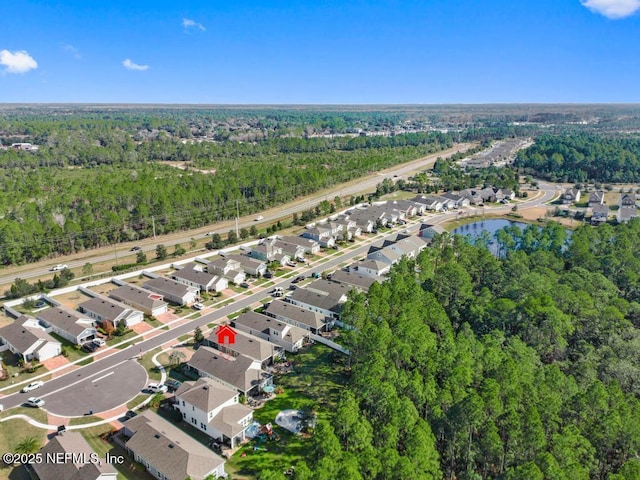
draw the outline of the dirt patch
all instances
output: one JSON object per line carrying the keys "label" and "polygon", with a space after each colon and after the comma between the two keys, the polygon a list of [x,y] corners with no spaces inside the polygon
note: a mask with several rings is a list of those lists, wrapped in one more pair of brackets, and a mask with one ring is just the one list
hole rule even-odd
{"label": "dirt patch", "polygon": [[[50,372],[59,368],[69,365],[70,363],[68,359],[61,355],[56,356],[46,360],[42,361],[42,363],[46,369]],[[64,373],[67,373],[67,370],[65,369]],[[53,374],[54,378],[57,374]]]}
{"label": "dirt patch", "polygon": [[107,296],[109,292],[117,288],[117,287],[118,286],[113,283],[109,282],[103,284],[94,286],[90,288],[90,290],[102,295]]}
{"label": "dirt patch", "polygon": [[133,331],[139,334],[143,334],[153,329],[154,327],[144,322],[140,322],[130,327]]}
{"label": "dirt patch", "polygon": [[84,302],[92,298],[78,290],[64,294],[53,297],[56,301],[73,310],[76,310],[79,304]]}
{"label": "dirt patch", "polygon": [[168,313],[161,314],[157,316],[156,317],[157,320],[162,323],[165,324],[177,319],[181,317],[171,312],[166,312]]}

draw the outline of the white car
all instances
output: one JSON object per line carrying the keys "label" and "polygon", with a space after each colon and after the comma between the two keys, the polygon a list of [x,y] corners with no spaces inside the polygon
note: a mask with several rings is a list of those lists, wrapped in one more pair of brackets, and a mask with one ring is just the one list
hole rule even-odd
{"label": "white car", "polygon": [[58,264],[51,268],[51,271],[58,271],[63,270],[68,268],[69,267],[65,264]]}
{"label": "white car", "polygon": [[96,346],[101,347],[105,346],[106,344],[105,340],[104,340],[101,338],[97,338],[93,340],[93,342]]}
{"label": "white car", "polygon": [[253,220],[255,221],[259,221],[263,220],[264,217],[261,215],[260,215]]}
{"label": "white car", "polygon": [[165,393],[168,391],[168,387],[164,384],[152,383],[146,388],[153,393]]}
{"label": "white car", "polygon": [[45,382],[41,381],[36,381],[29,384],[22,388],[21,392],[24,393],[34,390],[43,386]]}
{"label": "white car", "polygon": [[45,401],[41,399],[36,397],[29,397],[25,403],[28,406],[35,408],[40,408],[45,405]]}
{"label": "white car", "polygon": [[202,310],[204,309],[204,305],[202,303],[198,302],[193,304],[193,308],[196,310]]}

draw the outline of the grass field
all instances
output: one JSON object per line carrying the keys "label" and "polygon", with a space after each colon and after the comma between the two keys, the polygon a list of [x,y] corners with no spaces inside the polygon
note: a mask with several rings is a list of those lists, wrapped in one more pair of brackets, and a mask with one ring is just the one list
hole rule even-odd
{"label": "grass field", "polygon": [[[312,439],[290,433],[275,424],[275,417],[283,409],[316,409],[319,419],[327,419],[335,409],[340,392],[344,384],[343,368],[339,361],[337,365],[334,360],[337,354],[327,347],[317,344],[290,358],[295,372],[274,379],[274,383],[285,391],[259,409],[254,411],[254,419],[263,424],[273,422],[274,430],[281,438],[276,441],[267,440],[259,446],[268,450],[254,450],[258,440],[253,440],[237,451],[227,463],[227,471],[236,479],[252,479],[257,477],[261,471],[268,470],[284,471],[301,460],[309,458]],[[242,453],[247,454],[243,459]]]}
{"label": "grass field", "polygon": [[[42,429],[35,427],[22,420],[16,419],[0,423],[0,450],[2,453],[9,452],[15,452],[18,445],[24,440],[30,437],[36,438],[40,446],[44,445],[46,438],[46,431]],[[0,462],[0,479],[28,479],[29,477],[25,476],[26,472],[22,467],[15,468],[7,466],[4,462]],[[20,409],[12,409],[11,414],[15,414]]]}

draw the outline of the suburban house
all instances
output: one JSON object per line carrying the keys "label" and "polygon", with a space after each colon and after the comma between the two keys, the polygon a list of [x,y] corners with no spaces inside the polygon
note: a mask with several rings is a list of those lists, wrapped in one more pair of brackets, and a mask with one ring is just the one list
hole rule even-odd
{"label": "suburban house", "polygon": [[355,221],[348,219],[344,217],[340,217],[334,222],[340,225],[342,225],[342,229],[338,233],[336,240],[350,240],[362,234],[362,229],[357,225]]}
{"label": "suburban house", "polygon": [[[290,263],[292,257],[288,254],[283,252],[282,248],[268,241],[264,242],[254,246],[249,254],[250,257],[266,262],[271,262],[275,261],[279,263],[280,266],[285,266],[289,261]],[[297,251],[297,247],[294,245],[294,253],[304,256],[304,249],[300,247],[299,251]]]}
{"label": "suburban house", "polygon": [[296,352],[301,349],[305,341],[308,337],[308,332],[298,327],[285,323],[279,321],[273,318],[251,311],[242,314],[233,320],[233,325],[236,329],[266,340],[279,346],[288,352]]}
{"label": "suburban house", "polygon": [[325,315],[317,312],[311,311],[280,299],[274,299],[265,307],[264,314],[275,319],[309,331],[314,334],[318,334],[326,329],[327,325],[325,319]]}
{"label": "suburban house", "polygon": [[325,224],[318,224],[316,227],[308,228],[301,234],[302,237],[310,239],[315,241],[319,243],[321,247],[326,248],[332,248],[335,244],[335,237],[332,232],[332,228]]}
{"label": "suburban house", "polygon": [[377,260],[391,265],[399,261],[403,254],[389,247],[389,246],[382,248],[371,246],[367,254],[367,259],[372,260]]}
{"label": "suburban house", "polygon": [[427,242],[422,237],[399,234],[394,241],[383,244],[385,248],[389,248],[394,251],[402,255],[405,255],[410,258],[414,258],[427,246]]}
{"label": "suburban house", "polygon": [[350,265],[350,271],[355,271],[359,274],[364,276],[368,276],[376,278],[387,274],[390,270],[392,264],[377,260],[369,259],[356,262]]}
{"label": "suburban house", "polygon": [[316,254],[320,251],[320,247],[319,243],[313,240],[300,237],[296,236],[281,236],[279,240],[297,245],[303,247],[305,254]]}
{"label": "suburban house", "polygon": [[178,305],[187,305],[195,302],[199,292],[199,288],[181,283],[165,277],[158,276],[144,283],[144,288],[163,296],[164,299],[169,301]]}
{"label": "suburban house", "polygon": [[174,281],[190,286],[197,287],[200,292],[219,292],[228,288],[228,280],[212,273],[205,272],[203,267],[194,263],[190,263],[179,269],[173,272],[170,276]]}
{"label": "suburban house", "polygon": [[569,204],[577,202],[579,202],[581,194],[581,190],[574,188],[569,188],[563,193],[562,198],[562,203],[565,204]]}
{"label": "suburban house", "polygon": [[218,333],[214,331],[205,341],[207,345],[215,349],[232,356],[244,355],[254,360],[259,361],[263,369],[272,364],[274,358],[280,355],[282,348],[275,344],[252,335],[236,330],[233,342],[226,342],[219,337]]}
{"label": "suburban house", "polygon": [[421,224],[418,234],[418,237],[429,239],[433,238],[434,236],[444,234],[442,233],[447,233],[447,230],[443,227],[439,225]]}
{"label": "suburban house", "polygon": [[598,225],[607,221],[609,212],[609,207],[605,204],[603,205],[597,204],[592,208],[592,212],[591,223],[593,225]]}
{"label": "suburban house", "polygon": [[[91,447],[79,431],[68,431],[61,435],[54,436],[40,451],[43,460],[29,464],[31,468],[39,480],[117,480],[118,473],[111,463],[103,461]],[[99,462],[95,459],[102,460]]]}
{"label": "suburban house", "polygon": [[[290,295],[284,298],[286,301],[300,307],[323,315],[325,318],[335,320],[339,319],[340,313],[342,308],[342,304],[345,303],[346,297],[344,290],[340,292],[333,290],[328,292],[317,289],[311,289],[307,288],[298,288]],[[350,289],[346,286],[342,285],[347,291]]]}
{"label": "suburban house", "polygon": [[54,333],[75,344],[81,345],[96,338],[97,334],[94,320],[80,313],[62,306],[56,306],[39,311],[36,315],[37,319]]}
{"label": "suburban house", "polygon": [[356,272],[337,270],[331,276],[331,281],[340,283],[349,287],[357,289],[364,292],[367,292],[371,285],[377,282],[376,278]]}
{"label": "suburban house", "polygon": [[220,276],[226,279],[230,282],[237,285],[245,281],[246,277],[246,273],[242,269],[240,263],[236,260],[224,258],[220,258],[207,263],[207,272],[211,274]]}
{"label": "suburban house", "polygon": [[121,323],[128,327],[144,321],[144,316],[142,311],[134,309],[123,303],[107,298],[100,296],[95,296],[92,298],[79,304],[78,307],[81,312],[101,323],[109,319],[113,324],[115,328]]}
{"label": "suburban house", "polygon": [[367,210],[359,209],[354,209],[347,214],[348,221],[355,223],[361,230],[361,232],[371,233],[376,226],[377,218],[372,218],[371,214],[367,213]]}
{"label": "suburban house", "polygon": [[497,201],[498,199],[496,193],[496,189],[490,186],[481,189],[479,193],[483,201],[483,202],[487,202],[492,203]]}
{"label": "suburban house", "polygon": [[7,349],[27,362],[32,360],[43,361],[61,354],[61,343],[48,334],[36,319],[24,315],[20,315],[16,320],[0,329],[0,351]]}
{"label": "suburban house", "polygon": [[237,261],[241,270],[247,275],[255,277],[259,277],[263,275],[267,270],[267,264],[265,261],[256,259],[246,255],[232,254],[226,254],[224,258],[227,260]]}
{"label": "suburban house", "polygon": [[[278,239],[273,239],[268,241],[283,254],[288,256],[290,260],[296,260],[305,258],[305,247],[297,244]],[[315,243],[318,245],[318,249],[320,248],[319,244]]]}
{"label": "suburban house", "polygon": [[122,282],[121,286],[109,292],[109,297],[139,310],[148,315],[156,317],[168,311],[168,305],[164,300],[162,295],[151,292],[126,283]]}
{"label": "suburban house", "polygon": [[208,378],[204,377],[194,382],[184,382],[175,393],[174,408],[181,413],[183,421],[197,428],[210,437],[228,445],[233,449],[245,440],[245,430],[253,422],[253,410],[239,402],[239,392],[235,389],[229,388]]}
{"label": "suburban house", "polygon": [[411,200],[414,202],[419,203],[424,205],[426,210],[437,211],[441,211],[444,207],[442,200],[438,196],[430,195],[418,195]]}
{"label": "suburban house", "polygon": [[388,202],[388,204],[399,211],[403,212],[405,217],[413,217],[419,214],[422,215],[426,209],[425,205],[420,203],[409,201],[411,200],[394,200],[396,201]]}
{"label": "suburban house", "polygon": [[451,208],[455,209],[463,207],[468,207],[470,204],[470,199],[461,195],[450,192],[447,192],[440,195],[439,196],[444,199],[448,200],[450,202]]}
{"label": "suburban house", "polygon": [[588,203],[589,207],[594,207],[597,205],[604,205],[605,193],[604,191],[595,191],[591,193],[590,192]]}
{"label": "suburban house", "polygon": [[638,217],[638,210],[635,203],[635,197],[631,194],[623,194],[620,198],[619,208],[617,214],[617,218],[619,223],[627,222],[633,218]]}
{"label": "suburban house", "polygon": [[460,192],[460,196],[469,199],[469,205],[473,204],[474,205],[479,205],[483,203],[483,198],[479,190],[473,189],[465,189]]}
{"label": "suburban house", "polygon": [[151,410],[146,410],[137,416],[126,421],[117,436],[124,440],[124,446],[132,455],[134,459],[145,467],[148,473],[160,480],[202,480],[227,476],[224,469],[225,460],[208,448]]}
{"label": "suburban house", "polygon": [[228,355],[206,346],[201,346],[187,363],[188,367],[202,377],[207,377],[230,388],[234,389],[246,396],[258,393],[263,387],[272,383],[272,375],[261,369],[261,362],[241,354],[236,356]]}

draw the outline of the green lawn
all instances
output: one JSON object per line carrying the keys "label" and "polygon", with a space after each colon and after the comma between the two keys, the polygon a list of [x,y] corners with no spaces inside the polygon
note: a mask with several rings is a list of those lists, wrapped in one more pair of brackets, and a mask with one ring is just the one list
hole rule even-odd
{"label": "green lawn", "polygon": [[103,419],[99,417],[92,415],[83,415],[85,416],[71,418],[69,422],[70,425],[84,425],[92,423],[97,422],[103,421]]}
{"label": "green lawn", "polygon": [[107,345],[112,346],[119,343],[137,336],[138,334],[133,330],[129,330],[128,332],[121,336],[116,336],[114,335],[111,339],[107,341]]}
{"label": "green lawn", "polygon": [[79,359],[86,357],[87,353],[81,350],[79,346],[72,343],[60,336],[55,333],[51,332],[50,335],[62,344],[62,348],[67,351],[67,358],[71,363]]}
{"label": "green lawn", "polygon": [[[227,463],[227,470],[235,478],[256,478],[259,473],[267,469],[283,471],[300,460],[310,457],[311,439],[291,433],[275,425],[275,417],[280,410],[291,409],[316,408],[319,418],[327,418],[336,407],[339,394],[344,384],[343,368],[339,360],[337,365],[333,360],[338,357],[330,348],[317,344],[296,355],[290,356],[295,372],[274,379],[274,383],[285,391],[268,402],[261,408],[254,411],[254,418],[262,424],[272,422],[275,431],[281,438],[277,441],[266,440],[258,446],[267,450],[253,450],[259,440],[254,440],[237,451]],[[242,453],[247,453],[243,459]]]}
{"label": "green lawn", "polygon": [[150,380],[155,381],[159,381],[161,378],[161,374],[157,367],[152,361],[153,356],[161,351],[160,347],[155,349],[144,353],[141,360],[139,362],[147,371]]}
{"label": "green lawn", "polygon": [[137,406],[141,404],[148,396],[147,394],[139,394],[127,403],[126,405],[128,409],[132,409]]}
{"label": "green lawn", "polygon": [[[9,452],[15,452],[17,447],[20,442],[27,438],[32,437],[36,438],[41,446],[44,445],[47,431],[33,426],[22,420],[16,419],[0,423],[0,450],[2,453]],[[26,471],[21,467],[15,468],[7,466],[4,462],[0,462],[0,479],[8,479],[29,478],[21,476]],[[11,414],[16,413],[18,409],[12,409]]]}

